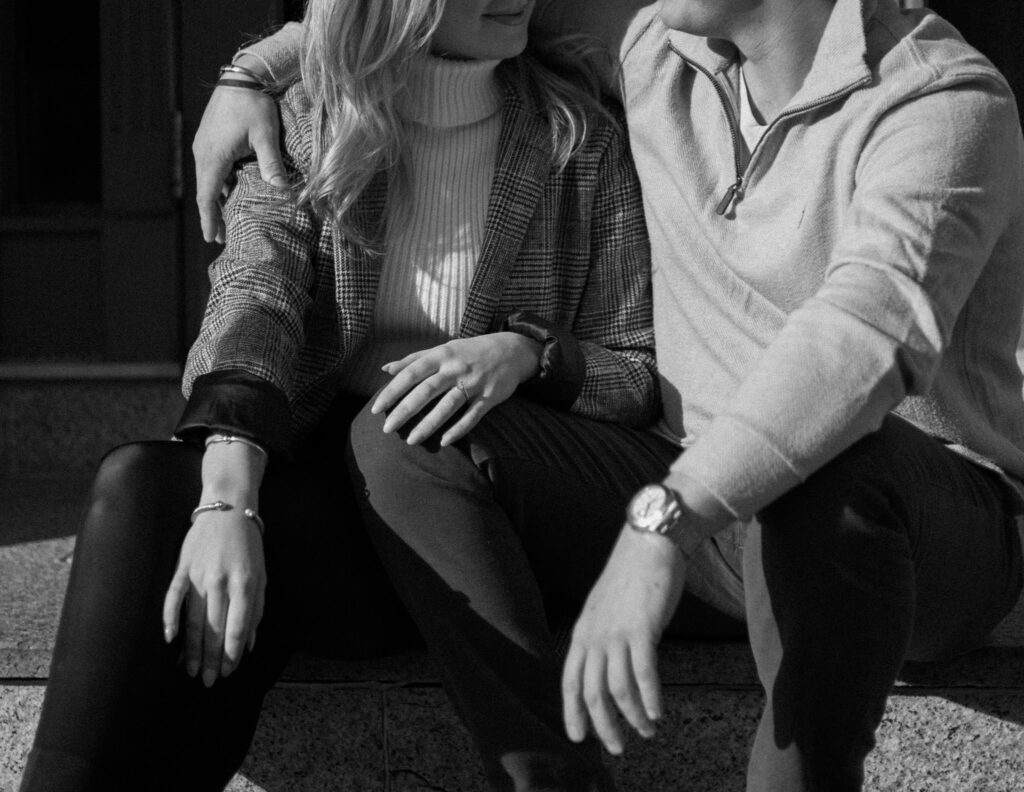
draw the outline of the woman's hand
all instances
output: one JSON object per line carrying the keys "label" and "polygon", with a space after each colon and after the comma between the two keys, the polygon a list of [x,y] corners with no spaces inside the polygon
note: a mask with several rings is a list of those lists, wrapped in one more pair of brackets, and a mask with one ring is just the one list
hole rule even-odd
{"label": "woman's hand", "polygon": [[419,443],[431,436],[460,410],[465,409],[459,419],[442,434],[440,444],[445,447],[461,438],[476,425],[485,413],[511,396],[519,385],[538,371],[541,349],[539,342],[513,332],[498,332],[470,338],[454,340],[433,348],[413,353],[398,361],[386,364],[382,369],[395,378],[379,393],[371,408],[373,414],[390,411],[384,425],[384,432],[395,432],[436,399],[433,408],[416,423],[406,439],[409,444]]}
{"label": "woman's hand", "polygon": [[179,634],[182,608],[185,603],[183,658],[188,674],[194,677],[202,670],[203,683],[209,688],[219,676],[228,676],[237,666],[246,647],[252,649],[263,612],[266,570],[261,533],[257,523],[243,513],[246,507],[258,512],[258,494],[266,463],[266,454],[252,444],[220,441],[208,444],[203,457],[202,470],[203,488],[199,504],[221,501],[231,505],[231,509],[203,511],[198,514],[182,545],[176,570],[165,597],[163,612],[164,634],[168,644]]}
{"label": "woman's hand", "polygon": [[175,573],[165,598],[163,613],[165,637],[169,643],[178,634],[183,601],[186,603],[183,657],[187,673],[194,677],[202,670],[203,683],[209,688],[219,676],[228,676],[237,666],[247,645],[251,649],[255,641],[256,629],[262,617],[266,577],[262,538],[255,523],[237,507],[227,511],[201,512],[186,536]]}
{"label": "woman's hand", "polygon": [[197,200],[204,239],[208,242],[225,242],[225,227],[221,211],[221,197],[227,193],[227,182],[236,161],[255,153],[263,179],[276,187],[287,188],[288,182],[279,147],[279,120],[275,100],[260,91],[231,87],[217,87],[206,106],[192,146],[196,169]]}

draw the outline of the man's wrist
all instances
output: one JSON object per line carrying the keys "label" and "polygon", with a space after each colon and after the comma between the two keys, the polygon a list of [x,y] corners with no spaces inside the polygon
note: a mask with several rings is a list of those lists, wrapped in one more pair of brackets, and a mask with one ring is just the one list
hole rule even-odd
{"label": "man's wrist", "polygon": [[683,505],[680,497],[675,491],[659,483],[652,483],[643,487],[634,494],[626,509],[626,525],[639,534],[646,534],[662,538],[671,542],[683,553],[680,532],[680,522],[683,516]]}
{"label": "man's wrist", "polygon": [[703,515],[691,508],[684,494],[659,482],[642,487],[634,496],[626,510],[626,524],[635,531],[661,537],[672,542],[685,559],[691,557],[701,543],[731,520],[731,516],[718,505],[713,515]]}
{"label": "man's wrist", "polygon": [[643,552],[648,564],[654,563],[676,567],[680,565],[685,569],[690,559],[673,540],[666,536],[654,533],[637,531],[627,522],[623,525],[618,542],[629,542],[634,548],[638,546],[644,548]]}
{"label": "man's wrist", "polygon": [[687,509],[684,505],[679,516],[674,524],[670,538],[684,558],[690,559],[701,543],[707,539],[710,534],[704,532],[692,512]]}

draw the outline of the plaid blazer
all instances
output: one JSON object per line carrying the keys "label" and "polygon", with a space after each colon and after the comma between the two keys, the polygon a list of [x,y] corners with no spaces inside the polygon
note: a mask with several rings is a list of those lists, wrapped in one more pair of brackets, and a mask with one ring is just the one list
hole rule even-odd
{"label": "plaid blazer", "polygon": [[[656,419],[659,410],[651,310],[649,249],[639,189],[623,123],[599,118],[585,145],[560,172],[552,167],[550,126],[529,96],[506,83],[498,154],[481,252],[458,335],[465,337],[497,331],[512,312],[525,311],[571,332],[583,360],[582,384],[569,408],[580,415],[645,427]],[[262,180],[255,162],[244,163],[225,209],[228,244],[209,270],[212,288],[201,329],[187,359],[182,390],[190,400],[176,432],[186,438],[193,430],[232,430],[255,437],[273,447],[287,447],[315,427],[344,385],[343,367],[369,330],[382,261],[380,255],[354,244]],[[281,101],[284,158],[291,176],[300,180],[310,167],[312,142],[310,103],[300,84],[291,88]],[[372,238],[380,238],[387,188],[383,173],[361,195],[353,211]],[[255,407],[245,392],[256,390]]]}

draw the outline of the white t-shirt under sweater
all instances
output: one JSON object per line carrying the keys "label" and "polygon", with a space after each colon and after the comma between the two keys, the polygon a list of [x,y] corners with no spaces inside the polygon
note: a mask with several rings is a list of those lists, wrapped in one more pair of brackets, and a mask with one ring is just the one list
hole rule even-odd
{"label": "white t-shirt under sweater", "polygon": [[494,72],[499,61],[458,61],[427,57],[413,72],[407,100],[398,108],[410,127],[407,156],[408,194],[404,212],[387,228],[382,270],[371,331],[361,354],[355,356],[346,373],[345,389],[369,397],[390,378],[379,370],[383,364],[456,338],[482,244],[501,127],[502,93]]}
{"label": "white t-shirt under sweater", "polygon": [[739,71],[739,126],[742,138],[746,146],[746,155],[748,159],[767,128],[767,124],[759,120],[751,102],[748,87],[741,67]]}

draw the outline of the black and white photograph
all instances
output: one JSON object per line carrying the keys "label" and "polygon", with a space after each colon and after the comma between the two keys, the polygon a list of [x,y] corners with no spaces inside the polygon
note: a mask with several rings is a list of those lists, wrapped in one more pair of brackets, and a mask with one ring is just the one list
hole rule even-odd
{"label": "black and white photograph", "polygon": [[0,1],[0,792],[1019,792],[1024,789],[1024,11],[1018,0],[93,0],[63,6]]}

